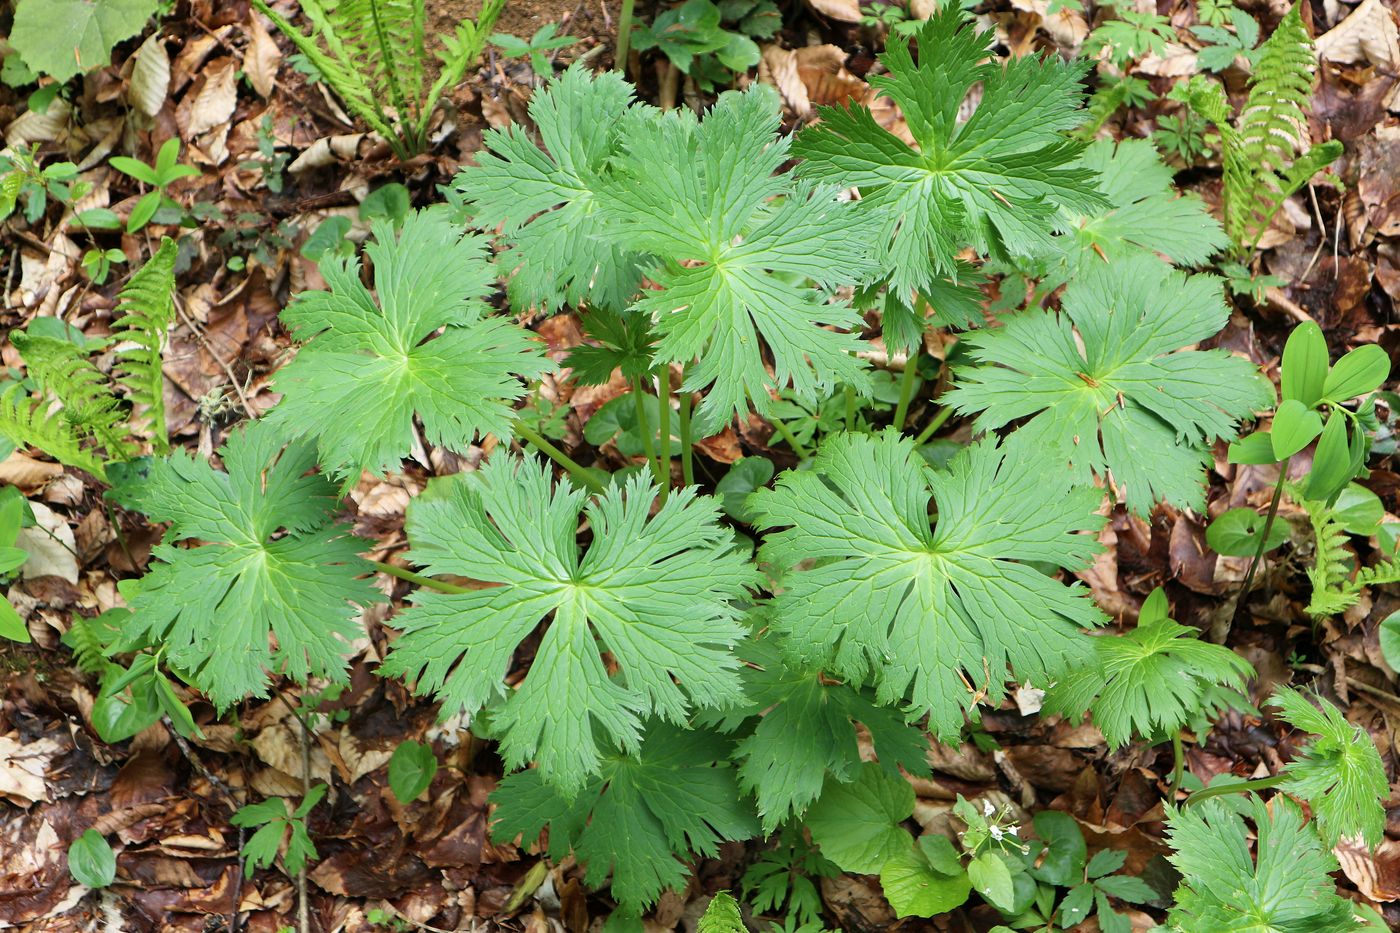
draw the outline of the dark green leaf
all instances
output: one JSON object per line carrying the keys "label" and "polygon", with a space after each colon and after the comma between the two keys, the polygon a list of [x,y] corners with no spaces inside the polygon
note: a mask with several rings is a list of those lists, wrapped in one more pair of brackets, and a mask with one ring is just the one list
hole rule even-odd
{"label": "dark green leaf", "polygon": [[71,844],[68,851],[69,870],[75,880],[89,888],[100,889],[109,886],[115,880],[116,866],[116,857],[106,840],[97,830],[89,828]]}
{"label": "dark green leaf", "polygon": [[1319,326],[1309,320],[1294,329],[1287,340],[1281,362],[1280,380],[1283,399],[1293,399],[1310,408],[1321,398],[1328,375],[1329,356],[1326,341]]}
{"label": "dark green leaf", "polygon": [[388,777],[390,788],[400,803],[407,804],[416,799],[429,787],[438,767],[438,763],[431,746],[413,741],[403,741],[395,750],[388,764]]}
{"label": "dark green leaf", "polygon": [[[1217,554],[1239,557],[1252,557],[1257,552],[1266,519],[1252,508],[1240,507],[1225,512],[1212,521],[1206,531],[1206,542]],[[1281,545],[1288,538],[1288,525],[1286,521],[1276,519],[1270,529],[1265,548],[1266,553]]]}

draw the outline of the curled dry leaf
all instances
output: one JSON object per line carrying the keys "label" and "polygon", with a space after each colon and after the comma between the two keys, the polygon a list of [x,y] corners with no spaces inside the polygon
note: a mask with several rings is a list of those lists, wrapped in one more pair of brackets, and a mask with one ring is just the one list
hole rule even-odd
{"label": "curled dry leaf", "polygon": [[67,127],[72,107],[60,97],[56,97],[43,112],[39,112],[27,110],[5,127],[3,136],[6,146],[15,149],[24,148],[35,142],[46,142],[56,140]]}
{"label": "curled dry leaf", "polygon": [[817,13],[831,20],[848,23],[859,23],[862,15],[857,0],[807,0],[809,6]]}
{"label": "curled dry leaf", "polygon": [[1364,897],[1374,902],[1387,902],[1400,900],[1400,842],[1387,839],[1372,853],[1360,840],[1344,839],[1335,847],[1334,852],[1346,877],[1353,883]]}
{"label": "curled dry leaf", "polygon": [[54,740],[47,737],[23,743],[12,736],[0,736],[0,797],[20,807],[28,807],[36,802],[48,799],[46,776],[51,760],[61,751]]}
{"label": "curled dry leaf", "polygon": [[1395,74],[1400,68],[1400,31],[1397,27],[1395,14],[1378,0],[1365,0],[1340,23],[1316,40],[1315,48],[1319,61],[1349,64],[1366,62],[1389,74]]}
{"label": "curled dry leaf", "polygon": [[250,12],[249,25],[249,45],[245,53],[243,67],[250,84],[257,93],[264,98],[270,97],[276,85],[276,76],[283,55],[264,25],[260,16]]}
{"label": "curled dry leaf", "polygon": [[177,110],[177,122],[185,139],[190,140],[227,123],[232,116],[236,105],[236,86],[237,64],[232,57],[225,57],[215,62],[204,71],[199,82],[185,96]]}
{"label": "curled dry leaf", "polygon": [[156,117],[167,99],[171,73],[171,62],[158,33],[150,36],[141,46],[136,53],[127,93],[128,99],[134,109],[148,117]]}

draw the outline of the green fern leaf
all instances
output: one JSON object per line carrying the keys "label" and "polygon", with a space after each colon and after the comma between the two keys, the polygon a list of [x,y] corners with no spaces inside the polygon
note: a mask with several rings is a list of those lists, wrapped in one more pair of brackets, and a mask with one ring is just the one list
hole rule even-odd
{"label": "green fern leaf", "polygon": [[84,446],[89,434],[67,418],[49,401],[41,397],[27,396],[19,384],[13,384],[0,394],[0,434],[16,446],[37,448],[64,465],[83,470],[100,479],[106,479],[104,460]]}
{"label": "green fern leaf", "polygon": [[747,933],[748,928],[744,924],[738,903],[728,891],[720,891],[713,896],[699,920],[697,933]]}
{"label": "green fern leaf", "polygon": [[424,44],[425,18],[424,0],[339,0],[326,8],[326,20],[338,38],[348,66],[367,80],[375,96],[389,102],[402,119],[416,118],[422,102],[423,68],[428,59]]}
{"label": "green fern leaf", "polygon": [[79,432],[97,441],[105,451],[108,459],[128,459],[136,453],[126,438],[125,412],[120,401],[111,391],[107,376],[90,360],[86,351],[68,340],[46,337],[35,337],[23,332],[13,332],[10,340],[23,357],[29,374],[42,390],[61,404],[63,417]]}
{"label": "green fern leaf", "polygon": [[177,250],[175,241],[167,237],[156,252],[131,278],[121,293],[112,330],[117,342],[115,372],[116,379],[123,384],[137,412],[144,412],[156,452],[163,455],[169,451],[164,404],[163,353],[168,330],[173,318],[174,266]]}
{"label": "green fern leaf", "polygon": [[1307,572],[1312,594],[1307,608],[1309,614],[1320,617],[1340,614],[1358,602],[1367,587],[1379,584],[1400,582],[1400,561],[1391,556],[1372,566],[1355,569],[1356,557],[1349,547],[1347,534],[1334,509],[1322,501],[1294,495],[1308,514],[1315,544],[1314,560]]}

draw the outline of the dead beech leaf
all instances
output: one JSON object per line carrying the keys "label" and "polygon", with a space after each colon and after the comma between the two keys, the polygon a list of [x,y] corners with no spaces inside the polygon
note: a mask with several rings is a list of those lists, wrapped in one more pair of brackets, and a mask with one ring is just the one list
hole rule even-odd
{"label": "dead beech leaf", "polygon": [[808,4],[814,11],[823,16],[836,21],[850,23],[859,23],[862,15],[857,0],[807,0]]}
{"label": "dead beech leaf", "polygon": [[261,97],[268,99],[276,85],[276,76],[283,55],[263,23],[259,15],[250,11],[249,26],[250,43],[245,53],[243,67],[250,84]]}
{"label": "dead beech leaf", "polygon": [[30,555],[21,569],[22,578],[27,580],[48,576],[56,576],[76,585],[79,577],[75,536],[67,521],[43,503],[31,501],[36,527],[20,529],[15,545]]}
{"label": "dead beech leaf", "polygon": [[1397,27],[1394,13],[1378,0],[1365,0],[1340,23],[1315,41],[1315,50],[1320,61],[1346,63],[1367,62],[1392,75],[1400,68],[1400,31]]}
{"label": "dead beech leaf", "polygon": [[224,57],[211,64],[203,74],[201,80],[186,96],[177,112],[177,124],[181,125],[182,135],[188,140],[192,140],[208,131],[228,123],[236,106],[236,62],[230,57]]}
{"label": "dead beech leaf", "polygon": [[17,451],[0,463],[0,483],[17,486],[22,490],[31,491],[40,487],[50,480],[64,472],[62,465],[34,459]]}
{"label": "dead beech leaf", "polygon": [[54,740],[46,737],[30,742],[21,742],[9,735],[0,737],[0,797],[18,806],[27,808],[33,803],[48,799],[46,776],[51,760],[61,751]]}
{"label": "dead beech leaf", "polygon": [[1373,854],[1360,840],[1344,839],[1333,850],[1345,875],[1369,901],[1386,902],[1400,900],[1400,842],[1386,838]]}
{"label": "dead beech leaf", "polygon": [[759,71],[759,80],[776,88],[784,102],[792,112],[800,117],[805,117],[811,112],[812,106],[806,87],[799,74],[795,51],[786,49],[773,43],[763,47]]}
{"label": "dead beech leaf", "polygon": [[1196,52],[1181,44],[1173,42],[1167,42],[1165,51],[1163,56],[1149,55],[1143,58],[1136,70],[1141,73],[1159,77],[1181,77],[1195,74],[1200,71]]}
{"label": "dead beech leaf", "polygon": [[137,111],[152,119],[158,114],[167,99],[171,73],[171,65],[169,57],[158,33],[149,37],[141,46],[136,53],[127,93],[128,100]]}
{"label": "dead beech leaf", "polygon": [[27,148],[31,143],[51,141],[57,139],[67,126],[71,112],[71,105],[60,97],[56,97],[43,112],[39,112],[27,110],[4,127],[4,145],[13,149]]}

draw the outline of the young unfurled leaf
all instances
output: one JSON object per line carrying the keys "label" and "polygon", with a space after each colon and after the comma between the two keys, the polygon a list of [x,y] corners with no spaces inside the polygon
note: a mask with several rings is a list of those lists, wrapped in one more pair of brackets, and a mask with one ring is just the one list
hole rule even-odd
{"label": "young unfurled leaf", "polygon": [[1342,838],[1360,836],[1366,844],[1373,847],[1381,841],[1385,826],[1385,811],[1381,804],[1390,792],[1385,769],[1371,737],[1360,727],[1348,722],[1340,710],[1318,697],[1316,706],[1301,693],[1285,687],[1279,687],[1270,702],[1290,724],[1315,735],[1285,768],[1286,779],[1281,788],[1308,801],[1320,834],[1330,848]]}
{"label": "young unfurled leaf", "polygon": [[[1084,215],[1105,206],[1088,169],[1074,164],[1083,148],[1061,135],[1083,121],[1083,62],[1027,56],[1002,65],[989,57],[990,33],[963,26],[961,12],[951,5],[929,19],[916,34],[919,53],[917,65],[905,38],[893,34],[881,59],[890,75],[871,78],[871,85],[898,105],[918,146],[914,148],[878,124],[866,105],[820,108],[821,121],[801,133],[793,149],[801,174],[820,181],[861,189],[861,210],[878,226],[874,235],[880,271],[901,294],[929,289],[939,275],[954,273],[956,253],[970,244],[981,253],[1031,254],[1054,248],[1050,234],[1056,212],[1063,207]],[[956,119],[970,89],[980,82],[983,96],[972,117],[961,123]]]}
{"label": "young unfurled leaf", "polygon": [[607,173],[608,160],[615,155],[627,113],[639,106],[632,102],[633,89],[615,71],[595,75],[577,64],[532,97],[528,110],[546,150],[542,151],[518,124],[484,133],[485,149],[476,154],[477,165],[465,167],[454,180],[455,186],[475,212],[478,225],[488,229],[500,226],[513,247],[502,256],[501,267],[512,272],[508,288],[514,304],[521,307],[539,304],[551,312],[566,302],[622,310],[635,294],[641,277],[641,255],[621,249],[608,234],[597,211],[596,191]]}
{"label": "young unfurled leaf", "polygon": [[430,443],[464,450],[479,433],[509,437],[513,418],[512,403],[526,392],[519,376],[532,380],[553,367],[526,331],[506,319],[488,316],[482,299],[493,281],[483,238],[463,236],[441,209],[411,214],[399,230],[386,220],[373,224],[374,241],[365,249],[374,266],[375,295],[361,283],[359,261],[328,254],[319,265],[330,290],[302,292],[281,316],[305,343],[294,360],[277,374],[276,386],[285,398],[267,417],[292,436],[316,436],[321,465],[340,475],[357,476],[363,469],[382,474],[397,468],[414,444],[416,415]]}
{"label": "young unfurled leaf", "polygon": [[1101,729],[1111,749],[1126,745],[1134,736],[1155,737],[1175,732],[1204,707],[1211,685],[1224,685],[1240,691],[1253,671],[1249,663],[1227,648],[1199,640],[1199,633],[1170,619],[1165,594],[1159,587],[1145,601],[1136,628],[1130,632],[1096,638],[1097,661],[1074,670],[1046,694],[1045,711],[1079,717],[1092,710],[1094,724]]}
{"label": "young unfurled leaf", "polygon": [[[863,321],[846,303],[827,298],[822,289],[856,282],[869,271],[867,231],[853,205],[837,200],[835,189],[795,185],[790,174],[774,174],[788,157],[788,139],[777,134],[781,120],[775,93],[760,84],[745,93],[722,96],[701,121],[685,110],[630,122],[615,174],[604,186],[603,213],[618,241],[630,250],[651,252],[662,264],[650,274],[661,288],[645,292],[633,310],[654,317],[659,338],[654,361],[689,363],[685,391],[709,390],[695,414],[697,431],[711,434],[751,402],[761,415],[772,410],[771,390],[786,387],[805,399],[843,382],[865,391],[865,365],[853,355],[860,345],[856,335],[827,329],[858,330]],[[774,370],[770,376],[762,342],[767,342]]]}
{"label": "young unfurled leaf", "polygon": [[714,856],[721,841],[748,838],[759,831],[751,807],[726,762],[731,747],[725,738],[705,731],[687,732],[653,721],[633,756],[608,751],[599,761],[596,775],[571,800],[548,782],[538,768],[507,775],[491,798],[497,807],[493,838],[505,842],[520,836],[529,843],[549,826],[549,856],[557,861],[572,851],[586,866],[585,881],[598,886],[612,873],[612,894],[623,908],[640,909],[652,903],[663,890],[682,886],[689,872],[681,860],[697,855]]}
{"label": "young unfurled leaf", "polygon": [[1162,161],[1150,140],[1127,139],[1117,142],[1105,139],[1091,144],[1076,163],[1095,174],[1098,187],[1107,201],[1107,207],[1086,214],[1066,209],[1061,212],[1062,235],[1056,237],[1049,259],[1049,285],[1073,280],[1087,267],[1115,262],[1140,250],[1162,255],[1179,265],[1197,266],[1230,244],[1220,224],[1210,215],[1204,203],[1193,194],[1178,194],[1173,184],[1173,172]]}
{"label": "young unfurled leaf", "polygon": [[[542,465],[498,455],[473,475],[451,479],[445,489],[414,501],[406,521],[413,554],[433,574],[450,574],[499,585],[453,595],[420,590],[395,623],[403,630],[382,668],[387,675],[413,677],[420,692],[437,694],[446,710],[473,713],[506,690],[504,680],[517,646],[552,612],[527,676],[493,716],[510,768],[538,759],[539,773],[571,795],[602,767],[601,739],[635,752],[645,715],[680,723],[693,706],[714,707],[740,700],[738,663],[728,650],[744,634],[734,602],[756,581],[756,573],[717,518],[716,502],[689,489],[674,493],[652,518],[647,517],[656,492],[641,476],[587,504],[584,511],[594,539],[582,554],[574,537],[586,494],[563,486],[551,489],[550,470]],[[611,677],[600,653],[612,656],[619,672]]]}
{"label": "young unfurled leaf", "polygon": [[748,933],[740,912],[738,902],[726,890],[715,893],[698,922],[698,933]]}
{"label": "young unfurled leaf", "polygon": [[[315,451],[308,443],[295,443],[282,452],[283,439],[264,421],[232,434],[220,452],[226,473],[180,452],[153,464],[138,504],[154,521],[171,522],[164,542],[152,551],[156,560],[132,601],[127,637],[162,645],[168,659],[221,709],[249,695],[266,696],[269,673],[281,673],[303,683],[310,676],[344,679],[346,643],[357,635],[355,604],[367,605],[381,598],[366,580],[358,579],[370,567],[357,556],[361,544],[331,519],[336,500],[333,486],[322,477],[305,475],[315,462]],[[179,548],[173,542],[198,538],[200,546]]]}
{"label": "young unfurled leaf", "polygon": [[1312,933],[1347,933],[1359,927],[1349,902],[1339,896],[1329,873],[1337,869],[1337,862],[1305,826],[1299,808],[1286,798],[1277,798],[1267,807],[1259,798],[1249,798],[1249,815],[1257,830],[1257,861],[1252,859],[1245,820],[1215,799],[1168,813],[1168,835],[1175,852],[1167,857],[1183,875],[1169,919],[1171,926],[1186,933],[1305,931]]}
{"label": "young unfurled leaf", "polygon": [[[781,571],[780,588],[772,603],[772,625],[799,662],[821,664],[841,677],[859,681],[873,677],[881,704],[910,699],[910,713],[928,713],[930,729],[945,739],[960,733],[965,713],[985,694],[997,702],[1003,695],[1008,666],[1020,681],[1045,682],[1092,658],[1093,646],[1079,631],[1104,620],[1079,585],[1068,586],[1019,561],[1039,561],[1067,568],[1086,567],[1097,547],[1093,537],[1077,533],[1098,528],[1103,520],[1092,513],[1101,495],[1091,488],[1069,488],[1067,473],[1047,473],[1034,453],[1015,440],[999,447],[994,438],[973,445],[954,457],[947,472],[929,470],[908,441],[888,432],[881,436],[839,434],[824,444],[809,470],[784,472],[772,490],[758,490],[749,501],[758,527],[786,529],[766,536],[761,558]],[[929,529],[929,497],[937,504],[938,527]]]}
{"label": "young unfurled leaf", "polygon": [[1229,318],[1218,279],[1203,275],[1187,276],[1146,255],[1135,255],[1108,266],[1091,267],[1065,290],[1060,314],[1031,309],[1006,318],[1002,327],[977,331],[964,338],[974,359],[988,365],[962,370],[946,402],[965,414],[978,413],[977,430],[995,430],[1014,420],[1031,417],[1016,433],[1038,451],[1043,469],[1053,473],[1067,467],[1077,483],[1090,483],[1090,474],[1111,473],[1132,511],[1146,515],[1160,498],[1179,507],[1204,508],[1203,480],[1210,441],[1235,437],[1237,420],[1272,403],[1272,390],[1250,362],[1220,350],[1181,350],[1218,332]]}
{"label": "young unfurled leaf", "polygon": [[907,781],[896,773],[892,774],[876,763],[864,763],[851,783],[829,778],[820,797],[807,812],[805,824],[824,855],[846,872],[877,873],[888,859],[902,853],[912,842],[910,834],[900,825],[914,810],[914,793]]}

